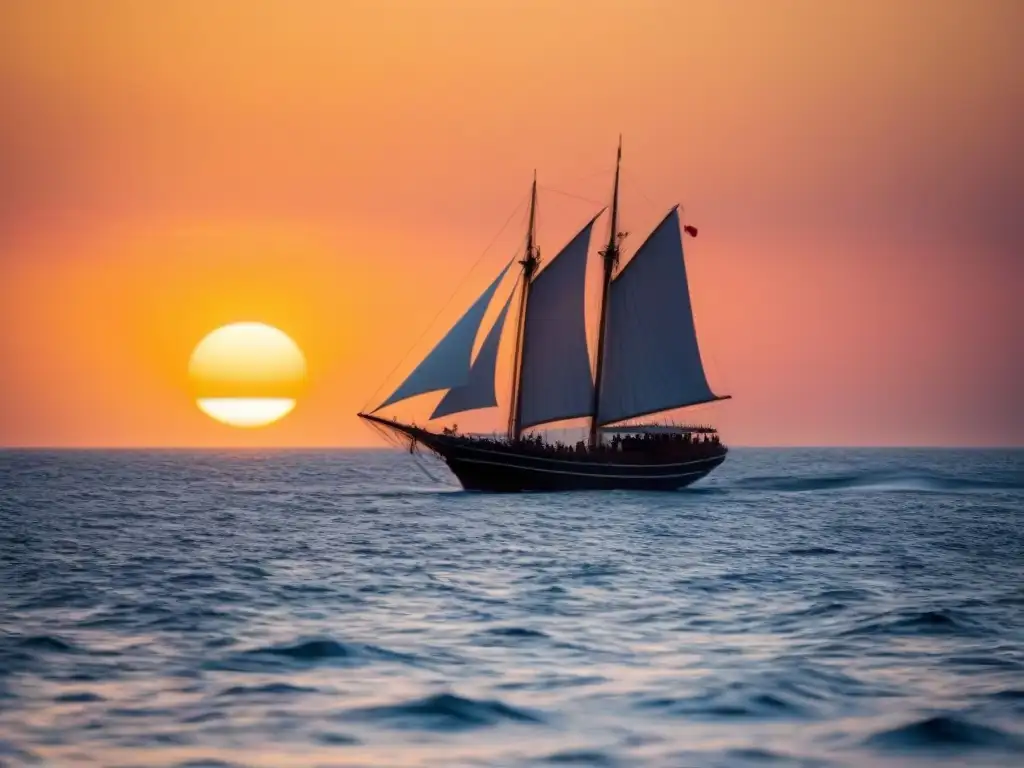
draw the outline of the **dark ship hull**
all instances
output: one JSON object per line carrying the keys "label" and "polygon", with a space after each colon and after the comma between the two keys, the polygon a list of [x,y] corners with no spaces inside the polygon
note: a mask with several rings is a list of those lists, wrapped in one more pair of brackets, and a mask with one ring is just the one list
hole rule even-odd
{"label": "dark ship hull", "polygon": [[670,491],[685,487],[704,477],[725,460],[728,448],[719,444],[694,444],[687,450],[670,457],[655,452],[622,454],[611,451],[573,456],[572,452],[553,455],[548,451],[458,436],[442,434],[361,413],[363,418],[404,437],[413,451],[420,444],[444,460],[466,490],[492,492],[607,490]]}

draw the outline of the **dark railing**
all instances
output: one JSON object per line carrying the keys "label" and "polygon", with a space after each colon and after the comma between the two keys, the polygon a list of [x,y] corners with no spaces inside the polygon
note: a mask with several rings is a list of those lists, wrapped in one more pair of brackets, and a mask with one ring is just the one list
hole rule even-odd
{"label": "dark railing", "polygon": [[446,428],[441,436],[468,446],[501,452],[569,460],[632,462],[656,461],[660,462],[692,460],[719,455],[726,450],[716,434],[664,433],[618,436],[596,446],[590,446],[585,439],[569,445],[560,441],[548,442],[537,436],[528,436],[515,441],[500,437],[459,435],[456,430]]}

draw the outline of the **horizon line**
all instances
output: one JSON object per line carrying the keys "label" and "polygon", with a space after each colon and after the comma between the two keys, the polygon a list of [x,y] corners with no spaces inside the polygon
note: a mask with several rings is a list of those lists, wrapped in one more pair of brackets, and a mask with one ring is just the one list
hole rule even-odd
{"label": "horizon line", "polygon": [[[265,450],[276,451],[377,451],[407,452],[407,449],[376,445],[153,445],[0,445],[0,452],[37,451],[218,451],[232,450],[253,451]],[[894,444],[809,444],[735,444],[727,446],[730,450],[736,449],[751,450],[800,450],[809,449],[826,450],[849,449],[880,450],[1024,450],[1024,444]]]}

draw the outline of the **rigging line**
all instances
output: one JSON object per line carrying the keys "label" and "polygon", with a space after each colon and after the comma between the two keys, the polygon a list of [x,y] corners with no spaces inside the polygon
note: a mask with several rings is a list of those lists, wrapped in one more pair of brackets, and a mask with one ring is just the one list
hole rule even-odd
{"label": "rigging line", "polygon": [[652,206],[657,205],[649,196],[645,194],[642,188],[631,178],[626,174],[622,174],[622,181],[625,181],[628,185],[632,187],[634,191],[640,194],[644,199],[644,200]]}
{"label": "rigging line", "polygon": [[427,469],[424,462],[422,461],[418,451],[413,450],[410,453],[415,464],[430,481],[437,485],[445,486],[449,486],[450,484],[440,479],[433,476]]}
{"label": "rigging line", "polygon": [[490,242],[473,264],[453,292],[431,320],[425,327],[423,331],[408,349],[403,356],[372,394],[362,408],[364,412],[368,410],[370,405],[377,398],[384,386],[407,360],[412,352],[426,336],[441,315],[445,311],[487,254],[496,243],[525,203],[529,197],[522,199]]}
{"label": "rigging line", "polygon": [[550,187],[544,186],[539,186],[538,189],[548,192],[583,201],[596,205],[604,205],[601,202],[585,197]]}

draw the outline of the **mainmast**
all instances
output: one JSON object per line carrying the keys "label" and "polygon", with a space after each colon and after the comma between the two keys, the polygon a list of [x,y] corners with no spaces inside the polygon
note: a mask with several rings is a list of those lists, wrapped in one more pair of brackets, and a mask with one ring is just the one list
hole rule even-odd
{"label": "mainmast", "polygon": [[539,264],[539,251],[536,246],[535,229],[537,194],[536,172],[535,171],[532,186],[528,230],[524,257],[519,263],[522,267],[522,284],[518,315],[515,350],[513,362],[512,383],[510,402],[508,432],[509,440],[518,441],[522,432],[520,415],[522,392],[520,383],[526,308],[532,279]]}
{"label": "mainmast", "polygon": [[600,399],[603,369],[608,297],[613,272],[619,261],[619,242],[624,235],[618,232],[618,201],[622,143],[620,134],[617,156],[610,221],[609,243],[602,252],[604,267],[602,282],[602,291],[599,312],[600,318],[597,345],[595,378],[589,438],[589,445],[592,449],[598,445],[598,410]]}

